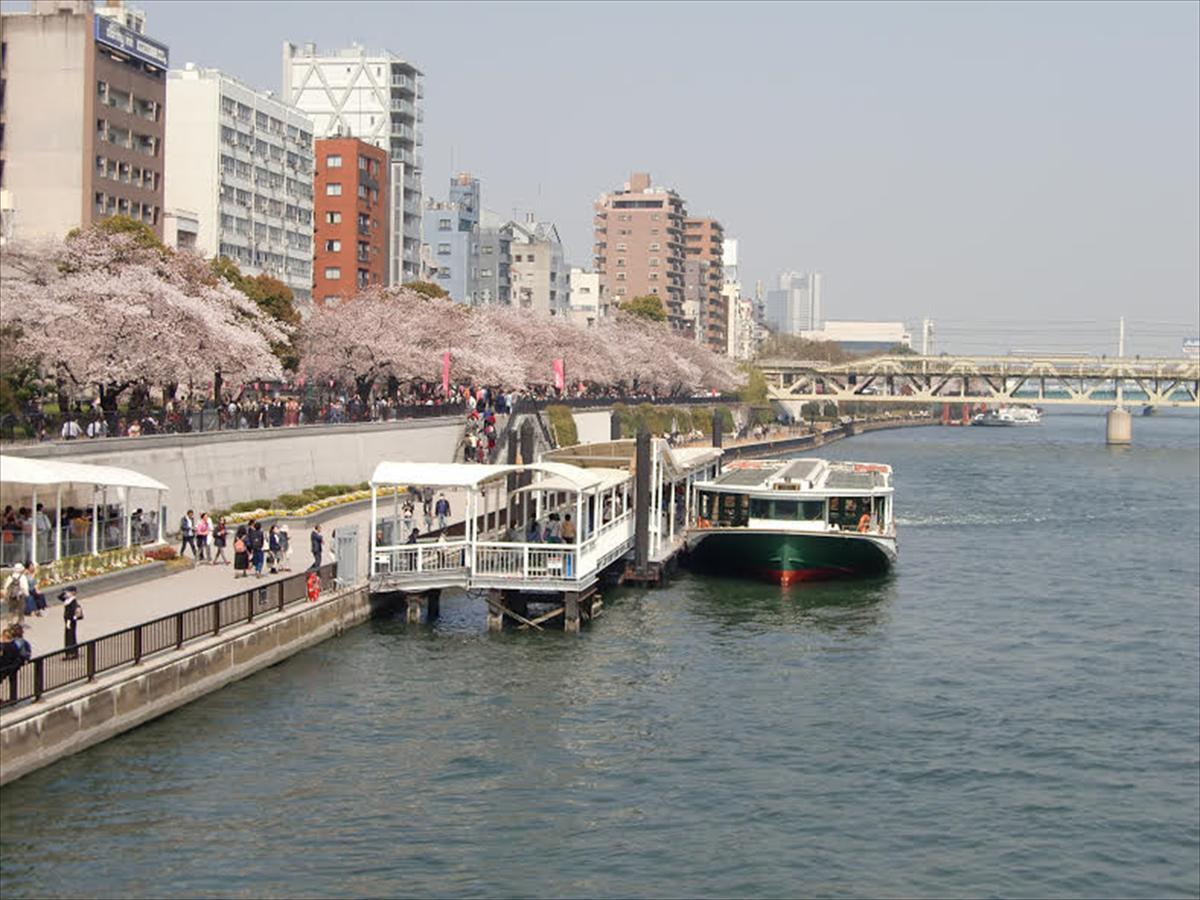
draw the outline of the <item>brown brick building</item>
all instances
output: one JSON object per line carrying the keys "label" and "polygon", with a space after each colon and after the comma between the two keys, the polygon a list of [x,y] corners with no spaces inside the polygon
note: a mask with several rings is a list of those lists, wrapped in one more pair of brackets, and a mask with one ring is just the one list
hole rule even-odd
{"label": "brown brick building", "polygon": [[726,300],[722,293],[723,281],[723,255],[724,233],[720,222],[710,218],[687,218],[684,223],[685,249],[685,308],[696,323],[697,339],[717,353],[725,354],[727,345],[727,319]]}
{"label": "brown brick building", "polygon": [[681,330],[688,325],[684,314],[684,219],[686,214],[684,201],[675,191],[652,186],[649,173],[634,173],[622,190],[602,194],[594,205],[594,267],[600,276],[602,314],[609,314],[621,303],[642,295],[660,296],[672,326]]}
{"label": "brown brick building", "polygon": [[319,139],[315,141],[313,298],[316,304],[349,297],[369,287],[383,286],[388,283],[388,195],[388,158],[386,150],[352,137]]}
{"label": "brown brick building", "polygon": [[167,47],[144,33],[144,15],[113,1],[93,12],[92,3],[70,0],[34,0],[28,12],[5,13],[0,19],[0,187],[3,191],[5,238],[62,238],[68,230],[117,214],[129,216],[152,227],[158,238],[163,238],[164,152]]}

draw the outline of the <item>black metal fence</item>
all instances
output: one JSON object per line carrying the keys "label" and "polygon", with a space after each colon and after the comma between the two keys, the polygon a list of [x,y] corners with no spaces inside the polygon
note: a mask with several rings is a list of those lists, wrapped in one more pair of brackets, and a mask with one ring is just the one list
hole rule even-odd
{"label": "black metal fence", "polygon": [[[35,657],[0,682],[0,708],[6,708],[25,700],[38,700],[46,695],[80,683],[93,681],[97,675],[128,665],[135,665],[152,656],[179,649],[190,643],[219,635],[223,629],[251,622],[262,616],[307,601],[307,571],[264,585],[255,585],[237,593],[116,632],[79,643],[75,648],[65,648]],[[320,569],[321,591],[332,589],[337,565],[331,562]]]}

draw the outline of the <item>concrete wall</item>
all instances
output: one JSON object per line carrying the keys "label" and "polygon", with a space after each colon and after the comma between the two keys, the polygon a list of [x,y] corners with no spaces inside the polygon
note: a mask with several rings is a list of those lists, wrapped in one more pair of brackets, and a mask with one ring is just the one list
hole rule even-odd
{"label": "concrete wall", "polygon": [[[445,418],[373,424],[249,430],[195,435],[175,435],[68,442],[4,449],[8,454],[129,468],[155,478],[171,488],[164,501],[168,508],[168,529],[173,531],[186,509],[209,510],[252,499],[266,499],[320,484],[352,484],[368,480],[381,460],[436,462],[451,462],[464,430],[463,419],[457,415]],[[133,493],[132,507],[153,508],[154,493],[142,491]]]}
{"label": "concrete wall", "polygon": [[604,409],[575,411],[573,415],[580,443],[593,443],[606,442],[611,439],[611,409]]}
{"label": "concrete wall", "polygon": [[74,753],[133,728],[318,643],[368,619],[373,607],[365,587],[348,589],[317,604],[303,604],[232,629],[223,634],[98,678],[96,682],[56,694],[0,716],[0,784],[6,783]]}

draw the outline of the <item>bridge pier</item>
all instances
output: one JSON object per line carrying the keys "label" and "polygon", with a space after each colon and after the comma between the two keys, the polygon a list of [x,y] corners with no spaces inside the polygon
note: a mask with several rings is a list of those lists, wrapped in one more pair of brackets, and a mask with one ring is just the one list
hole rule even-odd
{"label": "bridge pier", "polygon": [[563,625],[565,633],[579,633],[581,622],[579,592],[565,592],[563,596],[564,604],[564,618]]}
{"label": "bridge pier", "polygon": [[504,616],[500,608],[504,605],[504,592],[496,589],[490,589],[487,591],[488,599],[487,626],[489,631],[502,631]]}
{"label": "bridge pier", "polygon": [[427,593],[409,593],[405,595],[406,607],[406,620],[408,624],[430,624],[440,616],[440,590],[434,590]]}
{"label": "bridge pier", "polygon": [[1129,411],[1121,407],[1115,407],[1108,412],[1106,418],[1106,444],[1111,445],[1128,445],[1132,443],[1132,417]]}

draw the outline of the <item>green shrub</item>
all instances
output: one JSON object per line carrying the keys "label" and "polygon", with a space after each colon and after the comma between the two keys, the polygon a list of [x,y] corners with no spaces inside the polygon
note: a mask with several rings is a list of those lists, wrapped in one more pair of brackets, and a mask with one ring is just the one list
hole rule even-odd
{"label": "green shrub", "polygon": [[313,501],[309,500],[310,495],[307,492],[298,494],[283,494],[276,498],[273,507],[291,510],[298,509]]}
{"label": "green shrub", "polygon": [[551,405],[546,408],[546,412],[552,431],[560,447],[571,446],[578,443],[578,433],[576,424],[570,408],[564,405]]}
{"label": "green shrub", "polygon": [[250,512],[259,509],[266,509],[272,506],[270,499],[257,499],[255,500],[245,501],[233,504],[229,510],[234,513],[245,512]]}

